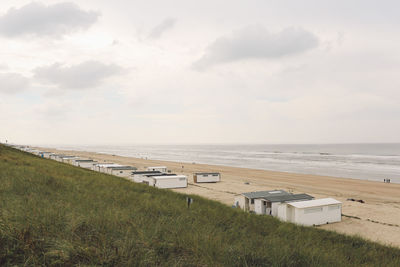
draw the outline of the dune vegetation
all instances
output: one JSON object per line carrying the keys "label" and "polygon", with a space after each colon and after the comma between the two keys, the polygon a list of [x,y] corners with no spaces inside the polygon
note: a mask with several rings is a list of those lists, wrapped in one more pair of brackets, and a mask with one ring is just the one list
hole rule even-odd
{"label": "dune vegetation", "polygon": [[361,239],[310,227],[304,227],[282,222],[274,218],[246,213],[219,203],[196,196],[190,196],[195,200],[189,209],[186,203],[186,195],[133,183],[125,179],[95,172],[46,159],[0,145],[0,265],[39,265],[66,266],[73,265],[138,266],[400,266],[400,250]]}

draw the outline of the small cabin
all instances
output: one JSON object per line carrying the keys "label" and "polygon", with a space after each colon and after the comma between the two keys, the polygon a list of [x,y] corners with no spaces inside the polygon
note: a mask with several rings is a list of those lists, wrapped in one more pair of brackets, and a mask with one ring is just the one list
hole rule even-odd
{"label": "small cabin", "polygon": [[109,163],[111,164],[100,164],[99,167],[99,171],[103,173],[107,173],[111,174],[111,170],[108,168],[113,166],[115,167],[122,166],[122,165],[114,163]]}
{"label": "small cabin", "polygon": [[51,154],[54,154],[50,152],[41,152],[39,155],[40,157],[45,158],[49,158]]}
{"label": "small cabin", "polygon": [[106,168],[110,166],[118,165],[119,166],[118,164],[112,163],[108,163],[104,162],[104,163],[93,164],[93,167],[92,167],[94,171],[102,172],[104,173],[106,172]]}
{"label": "small cabin", "polygon": [[112,167],[107,168],[112,171],[111,172],[110,174],[123,177],[129,177],[133,171],[137,170],[137,168],[136,167],[128,166],[122,166],[116,167],[110,166]]}
{"label": "small cabin", "polygon": [[161,175],[162,173],[158,171],[134,171],[132,172],[130,177],[134,182],[141,183],[143,182],[143,177],[144,179],[145,175],[155,174],[157,175]]}
{"label": "small cabin", "polygon": [[68,156],[60,154],[55,154],[54,159],[55,160],[59,162],[62,162],[63,158]]}
{"label": "small cabin", "polygon": [[288,194],[286,195],[270,195],[262,198],[256,199],[255,198],[254,205],[254,212],[257,214],[264,214],[268,215],[277,216],[278,214],[278,209],[279,205],[283,203],[287,203],[299,201],[302,201],[311,200],[315,198],[307,194]]}
{"label": "small cabin", "polygon": [[270,196],[276,196],[289,195],[291,194],[283,190],[271,190],[269,191],[259,191],[253,192],[243,193],[235,198],[234,206],[238,207],[246,211],[254,212],[255,210],[255,200],[258,199],[263,199]]}
{"label": "small cabin", "polygon": [[307,226],[319,225],[337,222],[341,221],[342,206],[341,202],[335,199],[331,198],[326,198],[322,199],[318,199],[306,201],[301,201],[282,204],[278,207],[278,216],[281,220]]}
{"label": "small cabin", "polygon": [[161,176],[152,176],[147,178],[149,182],[149,185],[152,186],[159,188],[167,189],[182,188],[186,188],[187,186],[187,176],[183,175],[163,175]]}
{"label": "small cabin", "polygon": [[74,161],[74,165],[80,167],[90,169],[92,169],[93,164],[97,163],[98,162],[90,159],[78,159]]}
{"label": "small cabin", "polygon": [[53,160],[57,160],[57,159],[59,155],[54,153],[50,154],[49,158]]}
{"label": "small cabin", "polygon": [[221,181],[221,177],[220,173],[215,172],[213,173],[194,173],[193,176],[193,181],[196,183],[214,183],[219,182]]}
{"label": "small cabin", "polygon": [[61,158],[61,162],[65,163],[72,164],[74,160],[79,159],[79,157],[73,156],[64,156],[62,157]]}
{"label": "small cabin", "polygon": [[81,158],[73,156],[70,157],[66,158],[63,159],[64,164],[65,163],[69,163],[67,164],[75,165],[75,161],[81,159]]}
{"label": "small cabin", "polygon": [[147,171],[158,171],[162,173],[167,173],[167,167],[165,166],[158,166],[154,167],[147,167]]}

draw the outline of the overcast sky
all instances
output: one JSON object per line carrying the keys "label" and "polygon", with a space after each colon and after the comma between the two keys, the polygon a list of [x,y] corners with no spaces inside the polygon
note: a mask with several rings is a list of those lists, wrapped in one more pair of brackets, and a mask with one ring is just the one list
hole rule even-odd
{"label": "overcast sky", "polygon": [[400,142],[400,1],[358,0],[347,1],[309,0],[300,1],[236,0],[195,0],[147,1],[118,0],[50,1],[0,0],[0,140],[26,144],[70,144],[207,143],[335,143],[358,142]]}

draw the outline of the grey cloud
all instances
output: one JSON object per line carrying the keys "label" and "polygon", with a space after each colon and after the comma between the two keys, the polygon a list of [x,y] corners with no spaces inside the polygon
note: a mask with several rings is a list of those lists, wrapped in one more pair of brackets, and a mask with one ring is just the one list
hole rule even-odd
{"label": "grey cloud", "polygon": [[61,89],[86,89],[99,86],[105,79],[118,74],[122,72],[122,68],[114,64],[109,65],[95,61],[89,61],[71,66],[65,66],[59,63],[56,63],[52,65],[38,68],[34,70],[35,78],[39,81],[57,86]]}
{"label": "grey cloud", "polygon": [[28,78],[25,77],[17,73],[0,73],[0,93],[11,94],[15,94],[23,91],[29,88],[30,83]]}
{"label": "grey cloud", "polygon": [[225,37],[221,37],[217,39],[207,47],[203,56],[192,65],[196,69],[201,70],[213,65],[221,63],[230,62],[246,59],[269,59],[302,53],[318,46],[319,41],[316,35],[310,32],[300,28],[287,28],[277,33],[271,33],[262,26],[256,25],[249,26],[234,32],[229,36]]}
{"label": "grey cloud", "polygon": [[20,8],[12,8],[4,15],[0,17],[0,34],[8,37],[29,36],[52,36],[59,37],[74,31],[88,28],[97,21],[99,14],[95,12],[81,10],[75,3],[65,2],[47,6],[41,3],[33,2]]}
{"label": "grey cloud", "polygon": [[161,37],[163,33],[172,28],[173,28],[176,22],[176,20],[172,18],[167,18],[160,24],[153,28],[149,35],[149,38],[153,39],[157,39]]}

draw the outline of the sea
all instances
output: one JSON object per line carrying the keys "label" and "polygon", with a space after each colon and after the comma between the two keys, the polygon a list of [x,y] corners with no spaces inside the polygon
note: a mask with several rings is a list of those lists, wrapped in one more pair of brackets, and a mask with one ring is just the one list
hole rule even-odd
{"label": "sea", "polygon": [[383,182],[384,179],[390,179],[391,183],[400,183],[400,143],[384,144],[272,144],[230,145],[223,144],[219,145],[91,145],[85,146],[59,145],[55,148],[67,150],[74,150],[87,151],[147,159],[209,164],[230,166],[295,173],[310,174],[357,179],[379,181]]}

